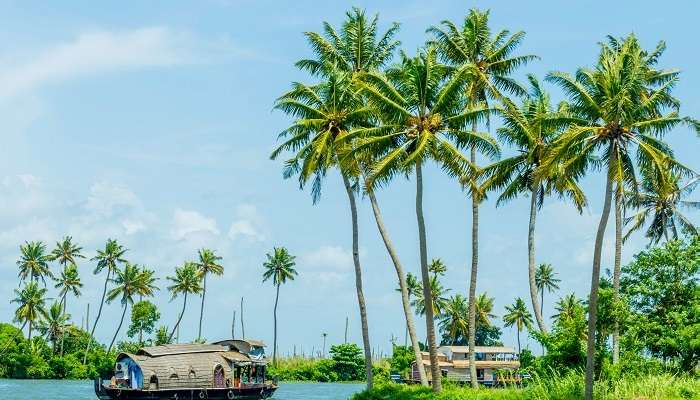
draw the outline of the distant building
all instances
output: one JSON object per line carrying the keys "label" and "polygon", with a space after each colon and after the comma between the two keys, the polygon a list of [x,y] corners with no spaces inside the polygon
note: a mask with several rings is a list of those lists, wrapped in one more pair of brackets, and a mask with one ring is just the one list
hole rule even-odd
{"label": "distant building", "polygon": [[[507,382],[519,381],[517,371],[520,366],[517,354],[513,348],[501,346],[475,346],[477,382],[487,385],[496,385]],[[440,346],[438,350],[438,363],[443,377],[449,380],[465,383],[470,381],[469,350],[468,346]],[[429,380],[431,379],[430,359],[428,352],[422,352],[422,362]],[[416,361],[412,365],[412,379],[416,382],[419,378]]]}

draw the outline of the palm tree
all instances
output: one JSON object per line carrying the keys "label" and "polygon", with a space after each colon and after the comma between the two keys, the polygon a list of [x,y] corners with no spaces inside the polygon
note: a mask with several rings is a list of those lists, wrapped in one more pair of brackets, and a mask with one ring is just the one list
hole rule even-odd
{"label": "palm tree", "polygon": [[215,254],[215,251],[205,248],[198,251],[199,260],[195,263],[199,269],[199,272],[203,282],[203,286],[200,313],[198,336],[198,340],[201,340],[203,314],[206,291],[207,275],[212,274],[218,276],[224,275],[224,267],[217,263],[222,260],[222,257]]}
{"label": "palm tree", "polygon": [[679,229],[693,235],[698,235],[698,229],[681,211],[682,207],[691,210],[700,209],[700,202],[682,200],[693,191],[700,180],[697,176],[682,184],[680,175],[669,171],[666,176],[660,179],[642,170],[642,182],[640,191],[627,193],[627,207],[640,210],[634,215],[626,219],[625,223],[630,225],[629,229],[622,240],[627,240],[633,232],[644,227],[647,221],[651,221],[645,233],[645,237],[649,239],[649,245],[658,244],[663,237],[666,241],[670,239],[677,240],[679,236]]}
{"label": "palm tree", "polygon": [[[671,168],[680,171],[685,169],[672,160],[670,148],[658,138],[674,127],[684,123],[695,125],[693,120],[678,115],[679,101],[672,96],[671,91],[678,79],[678,72],[674,70],[658,70],[654,68],[666,45],[660,43],[652,53],[643,50],[634,34],[620,40],[609,38],[608,43],[602,43],[598,62],[594,69],[580,68],[574,76],[560,72],[549,73],[548,79],[561,87],[570,98],[569,110],[580,119],[556,140],[553,150],[543,163],[543,174],[564,166],[564,172],[575,177],[584,173],[591,164],[588,160],[594,155],[600,155],[606,177],[604,204],[594,245],[589,312],[585,394],[586,400],[592,400],[595,347],[595,334],[602,245],[610,211],[614,185],[617,201],[621,201],[623,186],[636,191],[635,157],[638,165],[651,169],[663,177],[662,171]],[[621,236],[621,230],[617,229],[616,236]],[[618,279],[615,272],[613,279]]]}
{"label": "palm tree", "polygon": [[43,319],[39,321],[39,329],[42,334],[46,336],[47,340],[51,342],[54,355],[57,351],[56,344],[60,336],[63,339],[68,321],[70,317],[62,310],[61,302],[53,302]]}
{"label": "palm tree", "polygon": [[[338,71],[350,75],[351,86],[357,75],[370,71],[375,71],[390,60],[400,43],[393,38],[398,30],[398,24],[394,22],[385,33],[379,34],[377,29],[378,15],[369,21],[363,10],[354,8],[346,14],[347,18],[338,31],[325,21],[323,25],[324,34],[309,32],[305,34],[316,58],[301,60],[295,64],[300,68],[329,79]],[[352,124],[353,120],[362,120],[362,100],[350,102],[340,102],[333,107],[335,117],[328,121],[305,122],[312,125],[309,130],[315,136],[322,131],[321,126],[335,127],[335,123],[327,124],[330,122],[343,120],[343,129],[348,130],[358,126],[366,126],[366,120],[359,124]],[[363,334],[363,342],[368,389],[373,385],[371,351],[359,260],[359,255],[354,258],[357,294]],[[403,270],[383,223],[376,197],[372,191],[368,192],[377,226],[396,270],[400,287],[403,283]],[[353,222],[353,244],[354,254],[358,252],[357,241],[358,237],[354,194],[348,191],[348,180],[355,181],[360,172],[356,169],[360,164],[352,159],[345,166],[339,167],[350,198],[351,214]],[[420,357],[420,351],[416,337],[411,311],[407,299],[406,291],[402,289],[402,300],[415,354]],[[321,179],[330,165],[326,166],[317,171],[312,171],[316,178],[314,183],[318,183],[312,192],[316,201],[320,192]],[[337,162],[338,151],[334,151],[326,158],[332,164]],[[422,384],[427,385],[427,380],[421,368],[419,372]],[[311,175],[311,170],[307,170],[305,180]],[[322,153],[316,153],[323,158]]]}
{"label": "palm tree", "polygon": [[447,270],[447,268],[443,261],[439,258],[434,258],[431,262],[428,267],[430,273],[431,273],[435,276],[444,276]]}
{"label": "palm tree", "polygon": [[31,342],[33,324],[41,318],[47,316],[47,311],[45,307],[45,297],[47,290],[46,288],[39,288],[38,283],[34,281],[28,283],[20,290],[14,289],[16,297],[10,303],[17,303],[18,307],[15,312],[15,319],[23,324],[21,329],[28,324],[28,340]]}
{"label": "palm tree", "polygon": [[112,339],[108,348],[107,352],[111,351],[115,341],[122,326],[128,306],[134,304],[134,296],[152,296],[156,288],[154,284],[154,279],[148,270],[142,271],[139,265],[126,262],[124,268],[115,270],[116,277],[112,280],[114,286],[107,295],[106,302],[110,303],[119,297],[123,310],[119,324]]}
{"label": "palm tree", "polygon": [[[360,75],[360,88],[374,114],[381,122],[380,126],[354,130],[353,135],[359,138],[355,144],[355,154],[371,153],[376,160],[366,180],[366,186],[371,190],[380,185],[387,184],[394,176],[416,171],[416,214],[418,226],[420,259],[424,298],[430,298],[430,273],[428,267],[427,244],[422,203],[423,191],[422,167],[429,160],[436,161],[451,177],[461,177],[474,168],[472,164],[458,149],[475,145],[487,154],[498,155],[498,147],[492,139],[463,128],[473,120],[483,118],[490,110],[483,108],[462,110],[460,99],[465,87],[468,70],[464,69],[450,76],[448,68],[438,63],[436,49],[431,46],[412,58],[402,53],[401,63],[387,70],[385,75],[373,72]],[[437,363],[437,352],[433,322],[435,314],[428,306],[425,313],[431,362],[432,383],[434,391],[441,390],[440,372]]]}
{"label": "palm tree", "polygon": [[169,276],[166,278],[173,283],[167,289],[172,293],[171,301],[181,294],[183,295],[183,307],[176,323],[168,337],[168,342],[171,343],[174,335],[184,315],[186,308],[188,294],[199,294],[203,291],[201,284],[201,277],[196,263],[190,262],[186,262],[180,267],[175,269],[175,277]]}
{"label": "palm tree", "polygon": [[[69,315],[66,313],[67,301],[67,295],[71,292],[77,299],[81,294],[80,290],[83,286],[79,275],[77,266],[75,264],[71,264],[64,267],[54,287],[59,290],[59,295],[61,299],[60,303],[63,308],[63,315]],[[62,330],[61,347],[60,353],[63,357],[65,334],[65,330]]]}
{"label": "palm tree", "polygon": [[491,319],[496,317],[496,315],[492,314],[494,301],[494,297],[488,297],[487,293],[482,293],[476,297],[475,308],[475,324],[477,329],[480,326],[491,326]]}
{"label": "palm tree", "polygon": [[466,298],[459,294],[458,294],[449,298],[446,303],[443,312],[439,318],[439,329],[443,332],[448,335],[451,340],[451,344],[454,345],[458,336],[466,337],[468,333],[468,306]]}
{"label": "palm tree", "polygon": [[550,293],[559,288],[558,284],[562,281],[556,277],[557,274],[554,270],[551,264],[546,264],[539,264],[535,272],[535,282],[537,291],[539,291],[541,298],[540,307],[540,314],[543,315],[544,291],[546,290]]}
{"label": "palm tree", "polygon": [[575,320],[578,310],[581,310],[583,306],[583,302],[579,299],[578,299],[574,293],[572,293],[563,297],[557,302],[555,306],[556,313],[551,317],[558,320],[568,321]]}
{"label": "palm tree", "polygon": [[[98,250],[96,256],[90,260],[98,262],[92,274],[98,274],[103,270],[107,270],[102,296],[98,312],[90,332],[90,338],[92,339],[97,325],[101,315],[107,292],[107,287],[112,275],[118,268],[120,264],[127,263],[123,257],[127,250],[114,239],[108,239],[103,250]],[[83,365],[86,363],[88,354],[93,340],[89,340],[87,346],[83,361]]]}
{"label": "palm tree", "polygon": [[[471,9],[465,18],[461,29],[449,21],[442,21],[440,26],[434,26],[428,29],[439,49],[441,58],[454,68],[469,67],[472,71],[471,78],[466,90],[471,109],[481,105],[488,105],[490,99],[503,100],[505,93],[521,95],[525,92],[516,81],[509,77],[517,68],[526,64],[537,57],[530,55],[513,56],[514,52],[523,40],[525,33],[521,31],[512,34],[507,30],[502,30],[493,36],[489,24],[489,12],[476,9]],[[479,213],[478,206],[483,199],[482,193],[474,188],[471,192],[472,202],[472,262],[470,275],[469,298],[470,305],[469,316],[471,324],[469,334],[470,362],[470,375],[476,377],[475,350],[476,330],[474,322],[475,310],[471,305],[475,304],[478,264],[478,227]],[[471,146],[470,162],[475,165],[478,147]],[[478,120],[472,120],[472,131],[477,131]],[[478,387],[477,380],[472,380],[472,387]]]}
{"label": "palm tree", "polygon": [[[142,285],[142,286],[152,288],[152,292],[159,290],[155,282],[159,279],[155,277],[155,271],[150,269],[146,265],[141,266],[139,279]],[[139,330],[139,343],[143,343],[143,326]],[[148,294],[143,293],[139,293],[139,302],[144,300],[142,298]],[[149,297],[154,294],[150,294]],[[132,312],[133,314],[133,307]]]}
{"label": "palm tree", "polygon": [[[449,288],[445,288],[440,281],[438,276],[430,276],[430,285],[432,300],[430,303],[436,319],[443,314],[448,302],[447,294],[450,290]],[[421,289],[417,294],[415,299],[412,304],[415,307],[417,315],[426,316],[426,306],[424,293]]]}
{"label": "palm tree", "polygon": [[40,241],[32,241],[20,246],[21,256],[17,263],[19,270],[20,283],[29,278],[31,282],[36,282],[40,279],[46,285],[45,277],[53,278],[53,275],[49,268],[49,257],[46,253],[46,247],[44,243]]}
{"label": "palm tree", "polygon": [[69,265],[75,265],[78,259],[86,257],[81,252],[83,248],[72,242],[72,236],[65,236],[62,241],[56,243],[56,246],[48,257],[50,261],[56,261],[64,268]]}
{"label": "palm tree", "polygon": [[554,191],[562,197],[570,197],[580,213],[586,203],[585,196],[573,178],[558,173],[555,169],[553,175],[536,179],[535,174],[553,141],[568,124],[571,120],[562,110],[554,111],[549,96],[542,88],[538,80],[533,75],[527,75],[531,87],[527,96],[519,107],[509,100],[503,99],[504,107],[500,112],[503,118],[503,126],[497,130],[499,137],[502,142],[512,145],[518,150],[517,154],[488,166],[481,172],[485,179],[483,184],[484,190],[499,190],[500,194],[497,201],[498,206],[523,194],[530,196],[530,213],[528,229],[528,270],[530,297],[538,326],[543,335],[547,332],[537,294],[535,254],[535,227],[537,212],[542,206],[544,197]]}
{"label": "palm tree", "polygon": [[[276,365],[277,345],[277,309],[279,297],[279,292],[280,286],[289,280],[292,281],[298,272],[294,269],[295,263],[295,256],[292,256],[285,247],[274,247],[272,254],[266,253],[267,260],[263,264],[264,269],[263,278],[263,283],[271,279],[276,289],[275,303],[273,313],[274,328],[273,333],[273,364]],[[324,341],[325,344],[325,336]]]}
{"label": "palm tree", "polygon": [[504,307],[506,308],[506,313],[503,318],[506,327],[516,326],[517,332],[518,354],[521,354],[520,332],[524,329],[522,328],[530,329],[533,323],[532,314],[528,311],[525,303],[522,299],[518,297],[513,305]]}

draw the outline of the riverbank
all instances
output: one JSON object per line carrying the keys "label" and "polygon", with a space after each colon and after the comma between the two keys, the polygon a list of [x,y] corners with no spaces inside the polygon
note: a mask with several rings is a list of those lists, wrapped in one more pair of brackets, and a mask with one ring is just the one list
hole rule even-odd
{"label": "riverbank", "polygon": [[[535,379],[527,388],[483,389],[475,390],[471,388],[454,386],[447,383],[441,393],[435,394],[428,388],[387,383],[378,386],[372,390],[361,392],[353,396],[351,400],[388,400],[392,399],[415,400],[570,400],[583,398],[583,374],[571,374],[557,379]],[[595,387],[595,400],[639,400],[643,399],[668,400],[700,399],[700,379],[687,377],[679,377],[671,375],[644,376],[628,377],[615,381],[597,381]]]}

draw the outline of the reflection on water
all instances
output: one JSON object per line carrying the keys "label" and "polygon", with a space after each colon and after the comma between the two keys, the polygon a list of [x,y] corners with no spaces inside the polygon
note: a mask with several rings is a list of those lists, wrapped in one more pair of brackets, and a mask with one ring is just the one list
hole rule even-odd
{"label": "reflection on water", "polygon": [[[42,380],[0,380],[0,400],[16,399],[21,400],[96,400],[93,390],[93,385],[91,381],[64,381]],[[273,398],[277,400],[346,400],[354,393],[363,389],[363,384],[304,383],[282,383]]]}

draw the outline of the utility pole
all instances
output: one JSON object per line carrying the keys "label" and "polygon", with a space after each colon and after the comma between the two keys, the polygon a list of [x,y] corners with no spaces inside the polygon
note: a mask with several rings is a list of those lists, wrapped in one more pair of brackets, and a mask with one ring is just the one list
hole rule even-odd
{"label": "utility pole", "polygon": [[240,313],[241,326],[242,334],[242,339],[244,339],[244,341],[246,337],[245,335],[245,331],[243,315],[243,308],[244,298],[242,297],[241,296]]}
{"label": "utility pole", "polygon": [[235,339],[235,329],[236,315],[236,311],[234,308],[233,313],[233,315],[231,329],[231,338],[234,339]]}
{"label": "utility pole", "polygon": [[326,339],[328,334],[324,332],[323,334],[322,332],[323,342],[323,347],[322,354],[322,358],[325,358],[326,356],[326,350],[325,352],[326,346]]}

